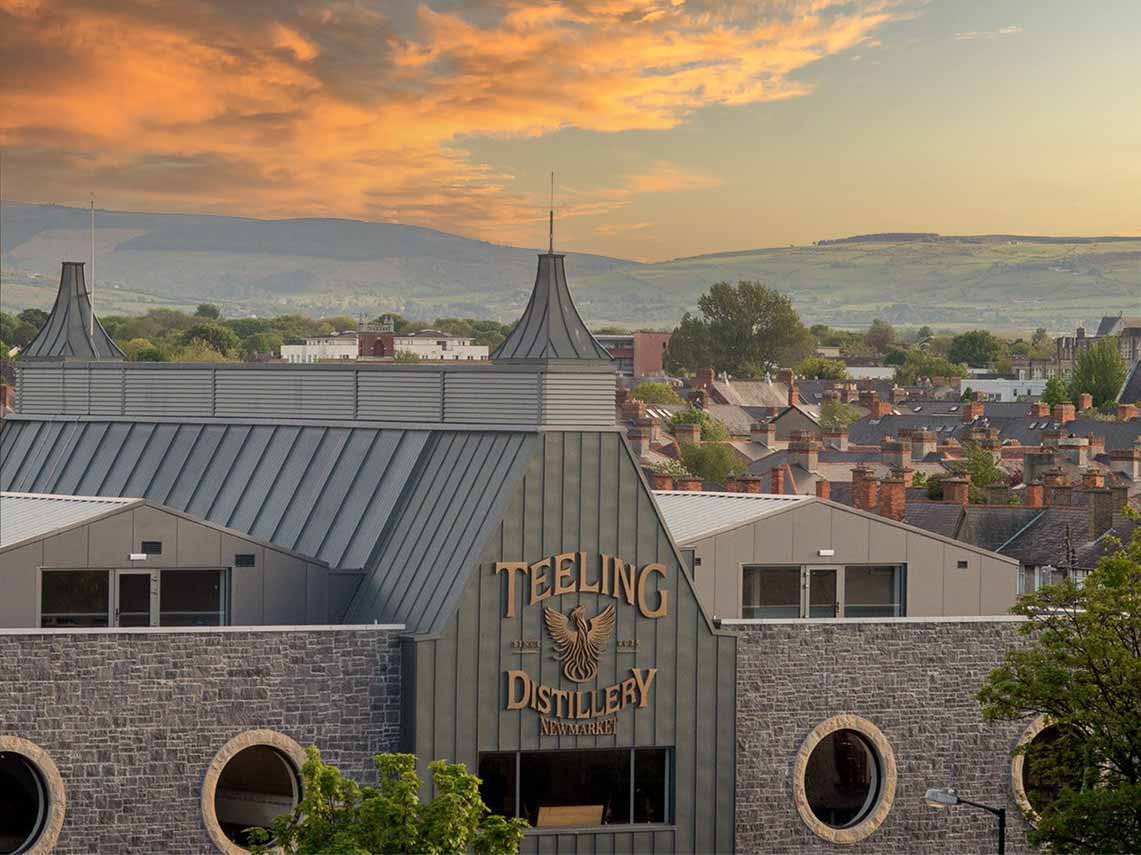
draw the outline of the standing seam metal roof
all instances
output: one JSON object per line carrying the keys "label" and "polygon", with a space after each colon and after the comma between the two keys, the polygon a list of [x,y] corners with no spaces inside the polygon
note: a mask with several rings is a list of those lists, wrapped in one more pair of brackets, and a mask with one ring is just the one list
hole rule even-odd
{"label": "standing seam metal roof", "polygon": [[44,493],[142,497],[344,569],[363,569],[429,436],[429,432],[359,427],[177,423],[138,421],[42,421],[10,419],[0,435],[0,489]]}
{"label": "standing seam metal roof", "polygon": [[110,512],[119,511],[142,501],[137,498],[119,498],[2,492],[0,496],[0,549],[4,549],[19,543],[39,538],[66,527],[97,518]]}
{"label": "standing seam metal roof", "polygon": [[492,360],[551,359],[566,359],[608,361],[612,358],[602,345],[594,338],[578,313],[568,287],[562,254],[546,253],[539,255],[537,274],[533,290],[523,315],[506,339],[492,355]]}
{"label": "standing seam metal roof", "polygon": [[106,332],[96,317],[92,334],[92,307],[84,276],[84,264],[80,262],[63,262],[57,298],[47,321],[34,339],[21,353],[21,359],[121,360],[125,358],[123,353]]}

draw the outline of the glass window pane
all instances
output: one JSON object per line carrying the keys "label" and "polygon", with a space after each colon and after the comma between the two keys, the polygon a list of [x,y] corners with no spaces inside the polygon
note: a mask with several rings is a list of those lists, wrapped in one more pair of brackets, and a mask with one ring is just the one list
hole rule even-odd
{"label": "glass window pane", "polygon": [[669,749],[639,749],[635,751],[635,767],[634,819],[634,823],[663,823],[669,821],[668,810],[667,787],[669,779]]}
{"label": "glass window pane", "polygon": [[222,570],[171,570],[162,572],[160,588],[160,626],[216,626],[222,624],[224,603],[224,578]]}
{"label": "glass window pane", "polygon": [[116,617],[117,625],[126,627],[149,626],[151,622],[151,577],[149,573],[119,573],[118,578],[118,605]]}
{"label": "glass window pane", "polygon": [[106,627],[108,623],[110,572],[102,570],[76,570],[72,571],[44,571],[41,576],[41,625],[45,627]]}
{"label": "glass window pane", "polygon": [[583,827],[608,824],[627,824],[630,820],[630,752],[626,750],[597,750],[593,751],[561,751],[526,753],[521,754],[521,796],[522,814],[534,827]]}
{"label": "glass window pane", "polygon": [[805,793],[813,814],[822,822],[834,828],[844,828],[857,824],[871,812],[878,800],[880,788],[878,758],[862,735],[852,730],[840,730],[829,734],[816,746],[809,758],[804,777]]}
{"label": "glass window pane", "polygon": [[809,600],[809,618],[837,618],[837,609],[838,603],[836,569],[810,569]]}
{"label": "glass window pane", "polygon": [[479,765],[480,791],[482,799],[492,814],[508,817],[514,817],[516,808],[516,755],[512,753],[482,754]]}
{"label": "glass window pane", "polygon": [[865,617],[897,617],[903,615],[902,596],[902,568],[897,566],[850,566],[845,568],[844,616],[856,618]]}
{"label": "glass window pane", "polygon": [[742,616],[746,618],[800,618],[800,587],[801,571],[799,567],[745,567],[743,573],[743,593]]}

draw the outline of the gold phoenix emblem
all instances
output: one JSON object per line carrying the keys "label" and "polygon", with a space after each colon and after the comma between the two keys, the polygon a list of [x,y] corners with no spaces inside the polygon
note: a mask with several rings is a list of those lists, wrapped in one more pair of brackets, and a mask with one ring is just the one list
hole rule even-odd
{"label": "gold phoenix emblem", "polygon": [[579,683],[593,680],[597,674],[599,657],[603,646],[613,631],[615,620],[615,608],[613,604],[588,621],[584,617],[585,607],[579,604],[572,610],[569,617],[551,607],[544,607],[544,617],[547,628],[557,648],[557,658],[563,662],[563,672],[568,679]]}

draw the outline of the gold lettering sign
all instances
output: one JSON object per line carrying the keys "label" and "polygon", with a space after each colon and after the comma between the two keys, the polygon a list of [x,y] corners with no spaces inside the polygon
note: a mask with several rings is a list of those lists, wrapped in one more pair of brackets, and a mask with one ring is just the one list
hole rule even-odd
{"label": "gold lettering sign", "polygon": [[[604,553],[593,564],[582,551],[561,553],[533,562],[496,562],[495,573],[506,576],[507,601],[503,617],[515,618],[521,593],[530,608],[568,594],[587,593],[608,597],[637,609],[639,616],[651,620],[669,616],[669,590],[659,587],[651,591],[653,579],[666,580],[666,565],[653,562],[640,567]],[[606,687],[572,690],[537,683],[524,669],[507,670],[507,710],[532,709],[542,717],[542,735],[614,735],[618,713],[627,707],[646,708],[658,668],[629,668],[629,677]],[[555,649],[555,658],[562,663],[562,674],[573,683],[588,683],[597,679],[600,657],[612,640],[617,618],[615,602],[590,615],[585,605],[577,604],[567,614],[554,605],[543,605],[543,623]],[[626,643],[631,651],[636,646],[629,638]]]}

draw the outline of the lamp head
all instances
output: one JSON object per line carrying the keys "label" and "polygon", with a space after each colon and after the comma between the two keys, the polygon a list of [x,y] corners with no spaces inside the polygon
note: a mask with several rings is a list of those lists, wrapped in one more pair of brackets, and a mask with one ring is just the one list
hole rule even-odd
{"label": "lamp head", "polygon": [[926,791],[925,799],[928,806],[935,809],[941,809],[957,805],[961,802],[954,788],[933,788]]}

